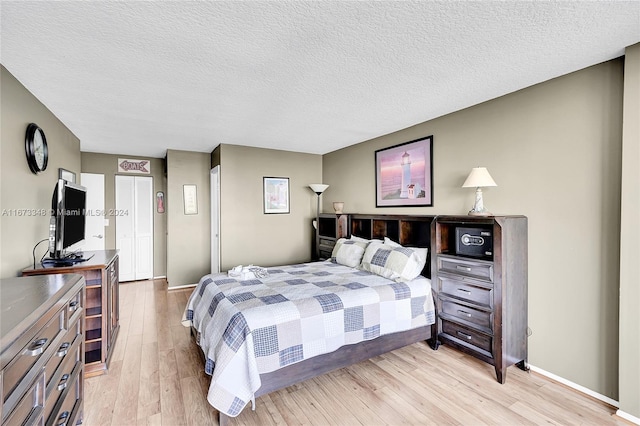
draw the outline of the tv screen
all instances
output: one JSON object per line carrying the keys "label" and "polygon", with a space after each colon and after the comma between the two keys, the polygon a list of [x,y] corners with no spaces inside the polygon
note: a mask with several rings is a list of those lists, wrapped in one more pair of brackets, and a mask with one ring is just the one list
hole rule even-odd
{"label": "tv screen", "polygon": [[86,190],[80,187],[65,185],[64,194],[64,211],[65,215],[63,219],[63,250],[78,242],[84,239],[85,227]]}

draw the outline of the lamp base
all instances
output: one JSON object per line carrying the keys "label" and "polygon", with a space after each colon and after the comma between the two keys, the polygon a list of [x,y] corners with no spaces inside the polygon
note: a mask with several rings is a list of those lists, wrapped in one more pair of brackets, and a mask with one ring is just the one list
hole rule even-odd
{"label": "lamp base", "polygon": [[486,211],[477,212],[479,211],[470,210],[468,213],[468,215],[475,216],[492,216],[494,215],[490,212]]}

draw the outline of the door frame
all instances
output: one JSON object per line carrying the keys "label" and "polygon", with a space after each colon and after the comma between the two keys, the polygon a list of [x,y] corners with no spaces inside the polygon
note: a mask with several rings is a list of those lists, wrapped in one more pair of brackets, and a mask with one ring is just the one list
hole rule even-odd
{"label": "door frame", "polygon": [[211,273],[220,273],[220,164],[210,170],[211,212]]}

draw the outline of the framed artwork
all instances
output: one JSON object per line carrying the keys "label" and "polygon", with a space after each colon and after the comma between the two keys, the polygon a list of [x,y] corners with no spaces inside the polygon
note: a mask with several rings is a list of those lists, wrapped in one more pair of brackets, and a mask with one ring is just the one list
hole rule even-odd
{"label": "framed artwork", "polygon": [[433,206],[433,135],[375,151],[376,195],[376,207],[398,207]]}
{"label": "framed artwork", "polygon": [[264,214],[286,214],[290,213],[289,190],[289,178],[275,177],[263,177],[263,192]]}
{"label": "framed artwork", "polygon": [[76,179],[76,175],[75,173],[65,169],[61,168],[59,168],[59,179],[63,179],[69,182],[75,183]]}
{"label": "framed artwork", "polygon": [[195,184],[184,184],[183,187],[184,211],[184,215],[198,215],[197,198],[197,188]]}

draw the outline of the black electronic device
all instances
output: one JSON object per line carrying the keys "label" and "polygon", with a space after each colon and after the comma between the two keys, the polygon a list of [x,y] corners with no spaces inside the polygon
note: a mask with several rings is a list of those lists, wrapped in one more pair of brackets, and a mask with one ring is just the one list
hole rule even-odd
{"label": "black electronic device", "polygon": [[480,258],[491,259],[493,255],[493,237],[491,229],[479,227],[456,227],[455,234],[455,241],[456,255]]}
{"label": "black electronic device", "polygon": [[71,259],[68,258],[73,249],[66,251],[72,246],[77,245],[84,240],[85,228],[86,198],[86,188],[63,179],[59,179],[53,192],[50,223],[49,228],[49,261],[77,262],[82,260]]}

